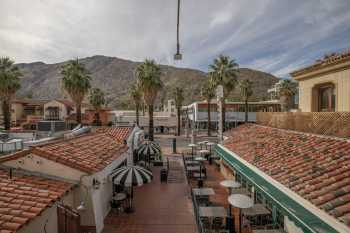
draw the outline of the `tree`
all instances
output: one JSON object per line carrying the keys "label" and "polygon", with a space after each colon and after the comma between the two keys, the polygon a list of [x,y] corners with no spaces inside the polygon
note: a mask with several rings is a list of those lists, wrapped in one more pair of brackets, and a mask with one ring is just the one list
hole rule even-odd
{"label": "tree", "polygon": [[297,83],[294,82],[288,79],[285,79],[277,85],[278,94],[281,102],[282,110],[283,111],[288,111],[290,107],[290,105],[291,97],[295,95],[297,91]]}
{"label": "tree", "polygon": [[222,110],[222,117],[221,119],[223,127],[223,131],[225,131],[225,120],[226,122],[225,115],[226,110],[225,105],[225,100],[230,93],[234,90],[236,82],[237,82],[237,74],[239,71],[239,67],[237,63],[228,56],[221,55],[217,58],[213,60],[215,61],[209,67],[209,75],[213,82],[213,83],[216,87],[220,85],[224,86],[223,87]]}
{"label": "tree", "polygon": [[2,57],[4,58],[0,58],[0,97],[4,119],[4,126],[5,130],[10,130],[11,126],[11,100],[12,98],[20,87],[20,82],[19,78],[22,74],[17,66],[14,65],[14,61],[7,57]]}
{"label": "tree", "polygon": [[76,60],[72,60],[67,63],[61,67],[61,75],[63,76],[62,80],[63,84],[63,88],[67,91],[70,97],[76,105],[77,113],[77,123],[81,125],[82,119],[81,108],[82,102],[91,87],[90,83],[91,79],[90,74],[83,64],[77,59]]}
{"label": "tree", "polygon": [[101,89],[97,88],[93,88],[90,93],[89,100],[90,104],[94,107],[95,113],[95,123],[97,126],[101,126],[100,113],[100,111],[102,107],[105,103],[106,102],[104,93]]}
{"label": "tree", "polygon": [[133,84],[132,85],[130,89],[130,94],[133,101],[135,105],[136,111],[136,123],[138,127],[139,125],[139,111],[142,104],[142,93],[139,86],[138,86],[137,82]]}
{"label": "tree", "polygon": [[175,101],[175,106],[177,110],[177,136],[180,136],[181,132],[181,109],[184,99],[184,92],[182,88],[178,87],[176,87],[173,91],[173,97]]}
{"label": "tree", "polygon": [[211,101],[215,96],[215,87],[213,83],[209,78],[204,84],[201,89],[201,94],[203,98],[207,101],[207,115],[208,113],[207,122],[207,135],[210,136],[211,136]]}
{"label": "tree", "polygon": [[160,78],[161,76],[161,72],[160,67],[156,64],[154,60],[147,59],[136,68],[136,75],[138,84],[143,95],[143,98],[146,104],[148,109],[149,119],[149,140],[153,141],[154,137],[153,115],[154,107],[154,103],[158,93],[162,88],[163,84]]}
{"label": "tree", "polygon": [[245,104],[245,123],[249,122],[248,121],[248,99],[253,95],[253,91],[252,88],[253,82],[248,79],[246,79],[241,81],[240,80],[239,85],[240,93],[241,97]]}

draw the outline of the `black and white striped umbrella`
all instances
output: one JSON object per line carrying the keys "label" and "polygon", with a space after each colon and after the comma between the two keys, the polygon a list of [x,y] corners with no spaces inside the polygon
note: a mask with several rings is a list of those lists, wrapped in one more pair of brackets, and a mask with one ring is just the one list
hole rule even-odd
{"label": "black and white striped umbrella", "polygon": [[138,166],[123,166],[125,167],[118,168],[113,171],[111,175],[113,183],[118,185],[119,184],[130,187],[131,186],[140,186],[146,183],[152,182],[151,181],[153,177],[153,176],[151,171],[145,168]]}
{"label": "black and white striped umbrella", "polygon": [[161,149],[159,145],[159,144],[156,143],[151,141],[146,141],[138,148],[137,153],[139,157],[139,158],[143,158],[145,160],[149,160],[151,156],[154,157],[161,154]]}

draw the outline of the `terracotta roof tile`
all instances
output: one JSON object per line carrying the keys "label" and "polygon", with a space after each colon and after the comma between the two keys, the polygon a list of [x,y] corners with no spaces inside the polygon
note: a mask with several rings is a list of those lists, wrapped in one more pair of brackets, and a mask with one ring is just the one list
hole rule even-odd
{"label": "terracotta roof tile", "polygon": [[350,141],[338,138],[334,138],[295,132],[251,124],[246,124],[228,132],[229,139],[225,143],[225,147],[232,151],[276,180],[312,203],[340,220],[350,226],[349,213],[350,215]]}
{"label": "terracotta roof tile", "polygon": [[[57,141],[51,143],[33,147],[32,149],[32,153],[37,155],[57,162],[72,168],[77,169],[90,174],[102,170],[125,152],[127,151],[127,146],[107,133],[96,132],[69,139]],[[123,130],[123,136],[129,131]],[[41,197],[45,197],[44,193]]]}
{"label": "terracotta roof tile", "polygon": [[124,142],[125,139],[126,141],[128,137],[132,130],[132,128],[130,127],[101,127],[95,130],[97,131],[95,132],[102,133],[112,136],[115,139],[120,142]]}
{"label": "terracotta roof tile", "polygon": [[[48,203],[54,202],[68,191],[72,189],[73,185],[62,181],[49,179],[30,175],[23,174],[20,172],[14,172],[11,180],[9,176],[9,172],[2,169],[0,169],[0,182],[2,185],[0,193],[0,233],[16,232],[20,228],[29,221],[39,215],[48,205]],[[40,197],[40,193],[45,193],[54,194],[55,198],[48,198],[44,199]],[[13,195],[14,193],[22,193],[20,194]],[[42,184],[46,184],[44,188]],[[28,201],[29,199],[33,201]]]}

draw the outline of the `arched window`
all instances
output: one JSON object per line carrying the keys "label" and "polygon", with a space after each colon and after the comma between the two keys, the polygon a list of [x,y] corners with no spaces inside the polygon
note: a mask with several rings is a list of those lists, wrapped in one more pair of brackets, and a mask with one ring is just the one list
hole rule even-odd
{"label": "arched window", "polygon": [[335,85],[332,83],[323,83],[325,84],[320,84],[315,86],[314,89],[314,99],[313,97],[314,102],[313,107],[314,105],[314,111],[323,112],[334,112],[336,108],[336,104]]}

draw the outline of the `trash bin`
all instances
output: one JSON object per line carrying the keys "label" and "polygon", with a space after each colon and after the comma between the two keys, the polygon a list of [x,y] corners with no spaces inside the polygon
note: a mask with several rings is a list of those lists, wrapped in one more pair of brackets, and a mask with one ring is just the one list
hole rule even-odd
{"label": "trash bin", "polygon": [[173,138],[172,141],[173,153],[176,153],[176,138]]}
{"label": "trash bin", "polygon": [[198,188],[203,188],[204,182],[204,180],[202,179],[198,179],[197,184]]}
{"label": "trash bin", "polygon": [[161,169],[160,172],[160,178],[161,182],[167,182],[167,176],[168,174],[167,169]]}

